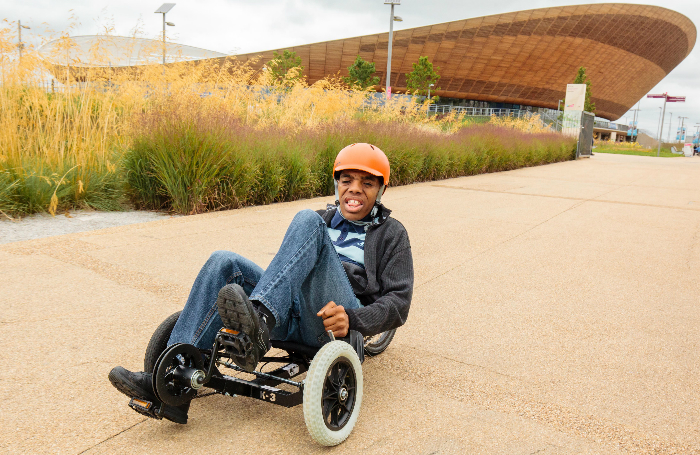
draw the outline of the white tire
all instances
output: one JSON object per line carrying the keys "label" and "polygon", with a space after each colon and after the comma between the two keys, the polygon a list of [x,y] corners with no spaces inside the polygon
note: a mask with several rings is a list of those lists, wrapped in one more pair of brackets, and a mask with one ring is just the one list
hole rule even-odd
{"label": "white tire", "polygon": [[358,356],[350,344],[337,340],[324,345],[313,358],[304,383],[303,408],[306,425],[311,437],[318,443],[325,446],[335,446],[344,441],[350,434],[357,420],[362,400],[363,388],[363,379],[361,366]]}

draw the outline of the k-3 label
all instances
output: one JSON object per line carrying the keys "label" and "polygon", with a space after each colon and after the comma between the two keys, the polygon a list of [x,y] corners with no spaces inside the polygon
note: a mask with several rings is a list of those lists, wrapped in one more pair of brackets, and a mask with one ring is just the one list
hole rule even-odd
{"label": "k-3 label", "polygon": [[268,392],[262,391],[261,394],[261,398],[268,401],[275,402],[276,401],[276,397],[275,393]]}

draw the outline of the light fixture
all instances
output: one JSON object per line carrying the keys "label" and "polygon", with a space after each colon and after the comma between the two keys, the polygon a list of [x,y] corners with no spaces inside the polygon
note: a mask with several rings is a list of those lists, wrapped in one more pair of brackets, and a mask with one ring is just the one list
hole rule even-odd
{"label": "light fixture", "polygon": [[[171,22],[166,22],[166,15],[175,5],[175,3],[163,3],[154,13],[163,15],[163,33],[162,37],[163,45],[163,57],[162,62],[165,66],[166,60],[166,25],[170,26],[174,26],[175,24]],[[165,71],[164,66],[163,71]]]}

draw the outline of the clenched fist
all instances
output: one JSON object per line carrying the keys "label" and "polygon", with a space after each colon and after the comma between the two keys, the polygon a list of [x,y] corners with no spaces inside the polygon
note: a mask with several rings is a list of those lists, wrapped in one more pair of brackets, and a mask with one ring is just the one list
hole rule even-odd
{"label": "clenched fist", "polygon": [[323,319],[324,326],[326,331],[331,330],[335,337],[343,337],[347,336],[349,329],[349,318],[343,306],[336,305],[334,301],[330,301],[316,314]]}

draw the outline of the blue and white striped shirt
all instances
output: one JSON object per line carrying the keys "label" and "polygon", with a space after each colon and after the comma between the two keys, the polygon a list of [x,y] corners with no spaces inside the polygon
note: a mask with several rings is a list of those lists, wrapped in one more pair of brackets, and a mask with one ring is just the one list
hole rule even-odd
{"label": "blue and white striped shirt", "polygon": [[[356,224],[345,219],[342,215],[340,210],[338,209],[331,220],[330,227],[327,227],[327,231],[332,242],[341,260],[342,261],[357,265],[364,268],[364,246],[366,233],[363,225]],[[371,216],[368,216],[367,221],[371,220]]]}

